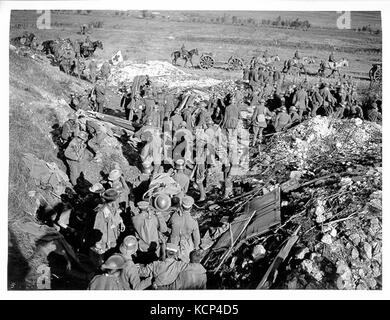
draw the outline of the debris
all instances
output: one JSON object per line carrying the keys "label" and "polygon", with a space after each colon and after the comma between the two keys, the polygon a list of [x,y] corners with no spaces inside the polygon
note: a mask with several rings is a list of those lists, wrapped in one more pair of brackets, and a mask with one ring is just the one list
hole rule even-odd
{"label": "debris", "polygon": [[277,270],[281,263],[286,259],[289,254],[290,251],[293,246],[297,241],[299,237],[297,235],[301,227],[299,226],[298,226],[291,237],[289,238],[287,242],[279,252],[278,254],[270,266],[260,282],[257,287],[257,289],[262,289],[269,288],[275,280],[277,275]]}
{"label": "debris", "polygon": [[258,244],[254,246],[251,254],[254,260],[257,260],[265,256],[266,252],[266,250],[262,244]]}
{"label": "debris", "polygon": [[[239,215],[231,222],[234,241],[240,240],[239,245],[252,237],[260,235],[266,232],[273,226],[279,224],[281,220],[280,213],[280,188],[273,189],[273,191],[255,199],[246,204],[245,213]],[[225,232],[213,247],[213,251],[218,251],[224,248],[228,248],[230,244],[230,236]],[[250,224],[247,225],[249,219]],[[251,219],[252,215],[254,219]]]}
{"label": "debris", "polygon": [[306,254],[310,252],[309,248],[305,247],[306,248],[303,248],[298,252],[297,253],[295,256],[295,258],[299,260],[303,260],[306,255]]}
{"label": "debris", "polygon": [[322,242],[329,245],[332,244],[333,241],[331,236],[330,234],[326,234],[322,237],[321,242]]}

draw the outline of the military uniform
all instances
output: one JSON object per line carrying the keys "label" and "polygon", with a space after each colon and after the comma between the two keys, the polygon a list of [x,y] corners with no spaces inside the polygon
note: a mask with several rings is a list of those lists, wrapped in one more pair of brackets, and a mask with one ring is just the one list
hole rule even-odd
{"label": "military uniform", "polygon": [[187,267],[187,263],[177,260],[173,258],[167,258],[163,261],[155,261],[145,266],[140,268],[139,273],[141,277],[147,277],[152,276],[154,279],[153,284],[157,290],[161,290],[174,289],[173,285],[175,281],[181,272]]}
{"label": "military uniform", "polygon": [[136,236],[139,242],[139,250],[142,252],[148,252],[152,243],[155,242],[155,248],[158,254],[160,244],[160,239],[159,232],[164,233],[168,230],[167,229],[166,222],[161,214],[154,214],[149,211],[149,202],[142,201],[138,205],[142,212],[132,217],[132,221],[136,234]]}
{"label": "military uniform", "polygon": [[91,82],[94,83],[96,82],[97,72],[97,64],[93,59],[89,64],[88,69],[89,67],[89,74]]}
{"label": "military uniform", "polygon": [[302,88],[300,88],[295,94],[292,101],[293,105],[295,105],[298,109],[299,115],[302,119],[302,116],[304,112],[307,109],[308,105],[308,96],[306,91]]}
{"label": "military uniform", "polygon": [[205,268],[199,263],[189,263],[184,270],[180,272],[174,284],[174,290],[195,290],[206,289],[207,279],[207,272]]}
{"label": "military uniform", "polygon": [[[81,175],[83,163],[86,159],[86,145],[84,141],[88,138],[87,137],[84,140],[79,137],[74,137],[66,149],[64,154],[67,160],[70,172],[70,180],[73,186],[77,184],[77,179]],[[88,135],[84,132],[83,132],[85,136]]]}
{"label": "military uniform", "polygon": [[105,100],[105,96],[106,90],[105,86],[103,82],[98,82],[95,86],[94,90],[95,92],[97,108],[97,112],[102,113],[104,112]]}
{"label": "military uniform", "polygon": [[291,122],[291,118],[290,117],[287,113],[285,109],[282,110],[282,111],[277,114],[275,121],[274,128],[275,126],[275,131],[278,132],[285,130]]}
{"label": "military uniform", "polygon": [[102,78],[107,80],[109,77],[111,72],[111,68],[109,63],[106,61],[105,61],[102,66],[100,72],[101,70],[101,74]]}
{"label": "military uniform", "polygon": [[105,273],[100,275],[96,275],[91,281],[88,287],[89,290],[125,290],[125,284],[122,280],[120,276],[121,271],[125,264],[125,260],[122,256],[118,254],[114,254],[106,260],[102,267],[104,269],[111,270]]}
{"label": "military uniform", "polygon": [[261,104],[256,106],[254,112],[252,116],[252,123],[254,136],[253,137],[253,145],[255,145],[257,141],[258,137],[261,143],[263,129],[267,127],[266,116],[267,115],[273,116],[272,115],[269,110],[265,107],[264,103],[264,99],[263,99]]}
{"label": "military uniform", "polygon": [[[193,199],[187,196],[182,199],[182,206],[183,208],[173,214],[169,222],[172,232],[171,230],[170,242],[174,244],[179,246],[180,255],[181,259],[185,261],[189,261],[189,255],[192,250],[199,248],[200,242],[200,238],[199,227],[197,221],[192,218],[190,214],[190,208],[192,207]],[[191,206],[189,208],[185,206]],[[191,201],[187,199],[192,199]]]}
{"label": "military uniform", "polygon": [[311,93],[310,97],[311,105],[312,105],[311,116],[314,117],[317,115],[317,111],[319,107],[323,104],[323,99],[319,92],[317,88],[314,88]]}
{"label": "military uniform", "polygon": [[96,243],[94,247],[94,251],[99,254],[103,254],[108,250],[115,247],[117,244],[117,240],[120,234],[120,228],[123,223],[122,219],[120,216],[121,211],[119,208],[118,203],[115,201],[110,203],[106,203],[98,207],[93,229],[99,230],[102,234],[102,238]]}
{"label": "military uniform", "polygon": [[182,190],[182,194],[183,196],[187,193],[189,186],[190,180],[188,176],[184,173],[184,160],[179,159],[179,160],[176,161],[177,171],[174,175],[173,178],[180,186]]}

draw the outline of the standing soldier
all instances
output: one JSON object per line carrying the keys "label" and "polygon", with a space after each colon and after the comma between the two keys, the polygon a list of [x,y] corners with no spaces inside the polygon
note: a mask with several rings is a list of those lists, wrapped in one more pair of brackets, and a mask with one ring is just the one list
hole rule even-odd
{"label": "standing soldier", "polygon": [[96,111],[103,114],[104,112],[105,101],[106,87],[104,81],[100,80],[98,80],[93,90],[96,104]]}
{"label": "standing soldier", "polygon": [[198,223],[195,219],[191,217],[191,210],[194,203],[194,199],[189,196],[184,196],[181,203],[181,208],[172,215],[169,223],[171,227],[172,233],[171,231],[170,242],[179,246],[180,258],[184,261],[189,262],[189,255],[191,251],[199,249],[200,241],[200,236]]}
{"label": "standing soldier", "polygon": [[326,116],[330,115],[333,111],[333,109],[332,108],[335,102],[335,98],[332,95],[330,91],[329,86],[327,83],[324,83],[322,87],[319,91],[319,92],[323,99],[323,103],[322,105]]}
{"label": "standing soldier", "polygon": [[323,99],[321,95],[318,90],[318,84],[316,84],[312,86],[312,88],[310,96],[310,100],[312,109],[311,112],[311,116],[314,117],[317,115],[317,111],[319,107],[323,104]]}
{"label": "standing soldier", "polygon": [[278,88],[280,85],[282,77],[281,76],[281,72],[277,70],[275,66],[272,66],[273,77],[273,81],[274,85],[276,85]]}
{"label": "standing soldier", "polygon": [[249,71],[248,77],[250,88],[251,86],[252,91],[255,91],[258,80],[257,68],[256,67],[252,67]]}
{"label": "standing soldier", "polygon": [[294,54],[293,58],[295,61],[296,64],[301,58],[298,48],[297,48]]}
{"label": "standing soldier", "polygon": [[163,233],[167,232],[167,227],[164,218],[160,212],[152,213],[150,207],[149,202],[145,201],[140,201],[137,205],[141,213],[135,214],[132,218],[132,222],[135,230],[135,234],[139,242],[139,247],[138,249],[140,253],[141,259],[144,259],[148,263],[152,261],[157,259],[160,255],[160,243],[162,239],[159,233]]}
{"label": "standing soldier", "polygon": [[295,105],[298,109],[300,118],[302,118],[303,113],[307,110],[308,106],[308,97],[307,93],[302,84],[299,87],[298,91],[295,94],[292,101],[293,105]]}
{"label": "standing soldier", "polygon": [[108,178],[110,186],[110,187],[117,191],[119,194],[118,204],[122,206],[122,210],[125,211],[129,204],[130,189],[127,184],[123,175],[122,171],[119,169],[113,169],[109,174]]}
{"label": "standing soldier", "polygon": [[162,143],[163,141],[161,137],[160,130],[153,126],[152,119],[148,119],[147,123],[136,133],[136,137],[140,138],[142,141],[146,141],[146,143],[142,149],[140,155],[142,162],[146,162],[151,163],[153,162],[154,166],[154,173],[158,172],[161,165],[162,159],[162,155],[163,147]]}
{"label": "standing soldier", "polygon": [[97,213],[94,222],[93,229],[98,231],[101,233],[101,237],[94,245],[91,249],[95,254],[97,259],[102,258],[104,253],[110,249],[116,247],[117,243],[120,233],[125,231],[125,226],[121,217],[121,210],[119,209],[119,205],[117,201],[119,197],[119,193],[113,189],[107,189],[102,195],[104,203],[96,208]]}
{"label": "standing soldier", "polygon": [[238,163],[237,154],[237,129],[239,117],[240,116],[238,103],[237,96],[233,95],[230,100],[230,104],[226,107],[223,122],[221,127],[226,130],[228,139],[228,151],[229,157],[234,165]]}
{"label": "standing soldier", "polygon": [[191,131],[187,129],[187,124],[184,120],[176,131],[175,131],[172,142],[172,146],[174,147],[173,152],[173,158],[175,162],[178,159],[183,157],[182,154],[184,148],[184,159],[185,163],[193,163],[193,151],[194,139],[193,135]]}
{"label": "standing soldier", "polygon": [[107,81],[111,73],[111,67],[108,61],[105,61],[102,66],[100,70],[102,78],[106,81]]}
{"label": "standing soldier", "polygon": [[187,193],[189,186],[190,180],[188,176],[184,173],[185,163],[183,159],[178,159],[176,162],[176,171],[173,177],[173,178],[180,186],[182,190],[181,197],[181,198]]}
{"label": "standing soldier", "polygon": [[83,163],[86,159],[86,146],[87,148],[86,142],[88,139],[88,134],[83,131],[79,131],[76,137],[72,139],[65,151],[64,155],[65,155],[69,167],[70,175],[70,180],[73,186],[77,185],[77,180],[82,172]]}
{"label": "standing soldier", "polygon": [[97,74],[97,64],[95,60],[93,59],[92,59],[88,66],[89,70],[89,74],[90,80],[93,84],[96,82]]}
{"label": "standing soldier", "polygon": [[255,146],[257,142],[258,138],[261,144],[262,138],[262,134],[263,130],[267,127],[266,117],[267,115],[272,116],[273,114],[269,111],[267,107],[265,107],[265,99],[262,98],[259,105],[256,105],[251,121],[252,123],[254,136],[253,139],[253,144],[251,145]]}

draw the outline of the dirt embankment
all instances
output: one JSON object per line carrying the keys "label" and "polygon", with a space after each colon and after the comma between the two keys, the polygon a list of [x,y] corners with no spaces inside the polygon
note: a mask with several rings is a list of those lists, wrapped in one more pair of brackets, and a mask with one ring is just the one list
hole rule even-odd
{"label": "dirt embankment", "polygon": [[10,115],[9,122],[10,132],[9,141],[10,145],[9,180],[9,258],[8,263],[9,289],[18,289],[29,288],[29,284],[24,279],[31,270],[31,266],[37,263],[34,259],[35,243],[37,239],[19,230],[18,225],[35,221],[34,213],[41,202],[54,203],[59,200],[48,192],[43,194],[41,199],[37,199],[34,195],[37,188],[26,167],[23,162],[23,154],[30,153],[47,162],[53,162],[62,170],[66,170],[64,163],[57,156],[59,151],[50,134],[56,130],[58,123],[63,123],[71,110],[65,100],[70,90],[82,90],[81,84],[56,70],[47,63],[43,63],[39,61],[34,61],[29,57],[24,57],[10,50]]}

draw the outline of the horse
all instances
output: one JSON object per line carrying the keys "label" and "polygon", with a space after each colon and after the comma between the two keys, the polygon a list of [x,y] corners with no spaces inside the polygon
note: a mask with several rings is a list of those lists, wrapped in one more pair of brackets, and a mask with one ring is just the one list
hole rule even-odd
{"label": "horse", "polygon": [[322,73],[324,75],[325,68],[326,69],[330,69],[331,71],[331,73],[326,77],[329,77],[333,75],[337,72],[340,78],[340,70],[338,70],[342,67],[349,67],[349,61],[345,58],[343,58],[335,62],[332,62],[328,61],[326,65],[325,62],[322,67],[323,69],[320,68],[319,72],[318,70],[318,74]]}
{"label": "horse", "polygon": [[47,40],[42,42],[42,52],[43,52],[47,55],[51,54],[54,55],[54,52],[55,40]]}
{"label": "horse", "polygon": [[199,55],[198,50],[197,48],[196,48],[189,51],[184,50],[184,52],[178,50],[178,51],[171,52],[173,53],[171,55],[172,59],[172,63],[173,65],[177,65],[177,59],[180,58],[184,60],[185,60],[184,66],[185,68],[188,61],[190,61],[192,68],[193,66],[192,57],[195,55]]}
{"label": "horse", "polygon": [[93,41],[91,46],[87,47],[87,46],[80,45],[80,55],[84,58],[92,57],[96,49],[98,48],[102,50],[103,50],[103,43],[99,40],[95,41]]}

